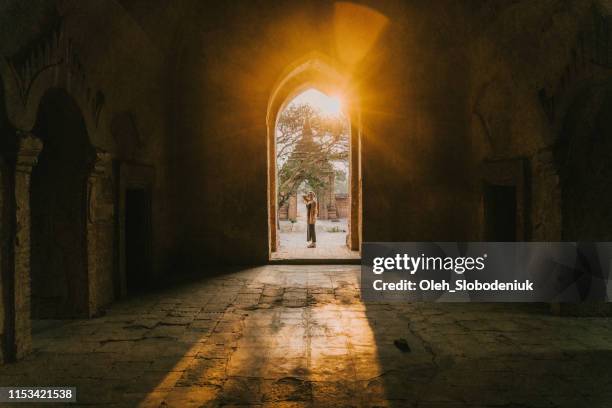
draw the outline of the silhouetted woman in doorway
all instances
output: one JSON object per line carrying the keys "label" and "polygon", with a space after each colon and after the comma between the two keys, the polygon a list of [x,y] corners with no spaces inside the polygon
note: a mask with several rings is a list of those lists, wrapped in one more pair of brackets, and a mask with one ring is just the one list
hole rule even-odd
{"label": "silhouetted woman in doorway", "polygon": [[316,248],[316,237],[315,226],[318,213],[317,202],[315,194],[312,190],[305,196],[303,198],[307,208],[307,236],[308,248]]}

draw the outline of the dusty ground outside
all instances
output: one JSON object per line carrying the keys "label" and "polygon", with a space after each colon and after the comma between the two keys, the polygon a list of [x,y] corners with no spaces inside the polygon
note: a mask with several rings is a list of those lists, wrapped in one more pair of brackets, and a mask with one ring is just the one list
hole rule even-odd
{"label": "dusty ground outside", "polygon": [[347,219],[341,219],[337,221],[323,220],[318,220],[316,224],[317,248],[307,248],[306,233],[306,223],[304,217],[298,216],[297,222],[283,221],[280,222],[280,246],[278,250],[272,254],[272,259],[359,259],[360,256],[358,251],[351,251],[346,244],[346,239],[348,230]]}
{"label": "dusty ground outside", "polygon": [[0,385],[53,385],[78,387],[78,406],[131,407],[392,407],[611,407],[612,403],[612,319],[606,318],[574,318],[550,316],[546,305],[491,304],[363,304],[359,298],[359,268],[355,266],[266,266],[229,273],[114,304],[102,318],[38,324],[34,336],[35,352],[22,362],[1,367]]}

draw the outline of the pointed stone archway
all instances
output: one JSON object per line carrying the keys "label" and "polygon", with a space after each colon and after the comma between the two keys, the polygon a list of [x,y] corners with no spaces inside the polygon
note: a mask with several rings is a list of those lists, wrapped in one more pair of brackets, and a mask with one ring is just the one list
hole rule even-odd
{"label": "pointed stone archway", "polygon": [[268,203],[269,259],[275,259],[275,254],[279,249],[279,237],[277,226],[279,208],[277,200],[278,191],[276,157],[276,146],[275,131],[279,114],[295,96],[309,88],[314,88],[326,93],[339,93],[344,95],[347,115],[350,119],[349,184],[349,217],[348,224],[349,230],[346,241],[348,251],[359,251],[361,242],[361,181],[360,158],[361,118],[358,98],[351,86],[348,75],[344,75],[329,58],[317,53],[313,53],[291,66],[281,78],[274,88],[268,104],[267,119],[268,173]]}

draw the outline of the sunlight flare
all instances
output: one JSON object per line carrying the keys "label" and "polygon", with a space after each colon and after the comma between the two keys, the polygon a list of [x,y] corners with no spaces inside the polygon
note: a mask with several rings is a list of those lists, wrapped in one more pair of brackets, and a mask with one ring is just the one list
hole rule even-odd
{"label": "sunlight flare", "polygon": [[292,100],[291,105],[307,104],[319,111],[326,116],[341,116],[344,107],[342,97],[338,95],[328,95],[314,88],[310,88],[297,96]]}

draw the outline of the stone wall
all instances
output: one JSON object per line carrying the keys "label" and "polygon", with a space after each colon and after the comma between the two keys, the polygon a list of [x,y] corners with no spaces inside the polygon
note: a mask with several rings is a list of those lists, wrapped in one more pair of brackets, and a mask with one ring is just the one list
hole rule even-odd
{"label": "stone wall", "polygon": [[336,193],[335,196],[335,201],[337,209],[338,217],[339,218],[348,218],[349,214],[349,199],[348,194],[342,194]]}
{"label": "stone wall", "polygon": [[583,94],[575,100],[564,120],[555,160],[558,164],[561,192],[562,240],[607,241],[612,240],[612,211],[612,187],[610,183],[612,175],[612,118],[610,114],[612,107],[612,73],[607,81],[585,89]]}
{"label": "stone wall", "polygon": [[[112,171],[112,161],[138,163],[155,167],[157,176],[152,186],[155,229],[152,278],[158,277],[168,264],[170,246],[173,231],[168,211],[165,163],[166,135],[168,131],[166,110],[167,59],[168,45],[143,30],[138,20],[120,2],[40,1],[29,2],[8,1],[0,5],[0,25],[7,28],[0,33],[0,77],[2,81],[0,111],[0,152],[10,158],[8,166],[10,188],[2,198],[15,202],[8,211],[8,218],[17,220],[16,227],[3,242],[7,244],[0,256],[3,263],[0,287],[7,288],[10,296],[3,292],[0,309],[1,319],[2,350],[19,357],[28,352],[30,345],[30,173],[36,164],[36,152],[31,150],[36,124],[42,98],[51,90],[60,90],[75,102],[82,116],[94,158],[91,167],[83,177],[82,203],[84,207],[82,231],[87,273],[86,315],[97,315],[122,292],[115,288],[117,266],[117,233],[123,226],[115,218],[118,197],[116,191],[117,182]],[[19,153],[20,140],[27,141],[24,152]],[[172,20],[167,14],[171,7],[165,7],[166,23]],[[3,222],[0,233],[5,233],[9,224]],[[66,133],[57,137],[69,139],[70,134]],[[5,327],[13,327],[7,337]],[[13,343],[18,347],[11,351]]]}
{"label": "stone wall", "polygon": [[[108,152],[112,159],[122,162],[153,166],[156,174],[155,182],[152,186],[152,209],[155,226],[153,240],[153,274],[158,277],[170,266],[169,258],[174,241],[175,228],[168,204],[170,195],[168,188],[175,182],[169,180],[167,175],[166,156],[169,144],[174,142],[175,130],[170,127],[168,110],[173,103],[167,92],[172,81],[169,72],[175,61],[169,56],[173,51],[174,31],[176,27],[180,3],[187,7],[190,2],[146,2],[137,7],[139,2],[106,1],[93,3],[74,0],[58,2],[58,11],[64,18],[66,31],[79,51],[90,81],[105,94],[106,132],[91,136],[93,145]],[[118,180],[112,180],[113,185],[117,185]]]}
{"label": "stone wall", "polygon": [[[591,69],[594,56],[605,53],[589,48],[598,24],[604,24],[606,10],[598,1],[531,1],[462,3],[442,0],[406,2],[362,2],[390,18],[378,42],[358,63],[346,68],[337,25],[342,19],[328,2],[284,3],[262,9],[246,2],[193,8],[199,24],[183,26],[180,64],[176,65],[174,121],[178,139],[171,152],[171,168],[175,179],[192,179],[196,190],[176,188],[178,253],[189,270],[205,263],[224,262],[246,263],[267,261],[265,108],[275,84],[289,66],[316,50],[347,71],[363,99],[361,121],[363,210],[362,214],[363,240],[477,240],[483,238],[483,164],[487,161],[521,161],[527,166],[521,180],[514,180],[525,188],[521,203],[523,239],[560,240],[562,235],[562,183],[554,153],[561,119],[574,88]],[[224,217],[228,208],[236,209],[236,217]],[[552,105],[558,118],[551,118]]]}
{"label": "stone wall", "polygon": [[[390,19],[376,45],[352,66],[343,61],[342,39],[336,25],[341,19],[331,2],[285,3],[263,7],[247,2],[214,5],[188,1],[171,7],[155,0],[142,8],[139,2],[106,2],[91,4],[69,1],[50,7],[48,3],[12,4],[12,8],[26,8],[31,30],[13,19],[14,35],[0,40],[6,54],[13,55],[42,34],[49,21],[61,17],[90,82],[103,91],[109,132],[92,134],[95,144],[121,160],[160,165],[154,188],[155,268],[159,273],[168,264],[192,259],[194,264],[218,261],[261,262],[267,260],[265,111],[273,86],[287,67],[314,51],[324,54],[350,73],[364,101],[361,120],[363,124],[363,239],[372,240],[478,239],[482,231],[481,182],[480,164],[483,160],[527,158],[531,170],[533,238],[543,239],[560,235],[559,204],[551,199],[560,194],[549,148],[554,134],[541,100],[543,88],[551,96],[571,59],[577,36],[594,3],[579,1],[514,2],[510,3],[475,2],[469,5],[443,1],[364,3]],[[168,180],[189,180],[190,188]],[[172,163],[168,173],[163,165],[166,156]],[[236,217],[223,217],[229,207]]]}
{"label": "stone wall", "polygon": [[[601,106],[586,108],[593,111],[585,115],[585,94],[592,106],[597,93],[612,77],[612,70],[606,67],[609,53],[608,42],[601,33],[609,33],[609,10],[599,1],[555,1],[523,2],[484,4],[469,13],[469,24],[476,28],[472,31],[469,51],[471,70],[469,112],[471,116],[472,152],[475,161],[524,159],[528,164],[525,182],[529,185],[529,196],[525,203],[531,219],[528,237],[537,241],[569,239],[598,239],[599,233],[565,234],[563,208],[567,206],[569,184],[564,181],[563,175],[568,173],[568,163],[559,162],[560,143],[564,132],[572,131],[566,127],[581,128],[585,134]],[[604,184],[587,175],[579,184],[597,190]],[[583,155],[576,161],[588,166],[593,160],[604,161]],[[593,147],[588,137],[581,137],[582,151]],[[585,192],[570,193],[580,202],[585,198]],[[605,133],[606,125],[599,120],[600,129]],[[600,231],[608,224],[596,222]],[[568,120],[567,111],[573,114]]]}
{"label": "stone wall", "polygon": [[[224,262],[267,262],[267,200],[266,109],[272,90],[287,68],[314,51],[322,53],[351,74],[356,94],[363,97],[362,116],[363,240],[446,240],[475,238],[478,198],[474,180],[475,167],[470,162],[469,123],[465,108],[468,96],[469,65],[463,50],[468,33],[458,22],[463,20],[461,6],[452,1],[402,3],[401,1],[371,5],[391,19],[375,46],[353,65],[342,62],[342,49],[338,50],[334,19],[338,17],[332,3],[314,2],[303,4],[283,3],[263,8],[247,3],[217,5],[194,11],[199,26],[185,26],[182,60],[177,66],[174,118],[176,139],[170,162],[177,180],[192,180],[194,189],[177,188],[176,203],[182,210],[177,214],[179,259],[190,262],[189,269],[205,263]],[[235,217],[225,217],[228,208],[234,208]]]}
{"label": "stone wall", "polygon": [[[120,160],[159,166],[153,190],[155,272],[159,273],[169,265],[183,264],[183,269],[211,262],[265,262],[267,258],[266,106],[275,83],[289,66],[314,51],[328,56],[341,70],[348,71],[362,99],[363,240],[479,239],[482,235],[482,165],[485,160],[526,160],[528,164],[530,232],[532,239],[558,239],[561,235],[561,184],[553,150],[561,119],[550,118],[552,109],[560,117],[577,82],[575,64],[581,61],[585,27],[593,23],[593,11],[607,12],[597,1],[520,1],[508,3],[474,2],[467,4],[442,0],[434,2],[363,2],[390,19],[377,42],[358,62],[346,63],[341,30],[342,17],[331,2],[285,3],[264,7],[248,2],[214,5],[188,1],[169,6],[163,2],[105,2],[85,5],[81,2],[9,2],[6,10],[23,17],[11,20],[12,31],[0,38],[2,54],[21,57],[24,49],[45,33],[55,20],[60,19],[90,83],[103,92],[108,132],[92,132],[93,144]],[[189,189],[175,180],[189,180]],[[228,208],[236,217],[225,217]]]}
{"label": "stone wall", "polygon": [[[168,257],[174,231],[168,210],[165,162],[166,140],[165,136],[169,131],[166,112],[167,99],[168,67],[171,63],[167,58],[172,46],[164,42],[173,30],[177,20],[172,14],[173,6],[163,7],[163,24],[156,20],[156,30],[148,32],[143,29],[142,9],[132,9],[116,1],[87,3],[76,1],[34,1],[30,2],[8,1],[3,4],[0,19],[3,26],[11,28],[0,33],[0,51],[9,66],[1,67],[12,76],[3,79],[8,84],[23,83],[24,87],[6,95],[13,126],[30,130],[36,118],[39,98],[51,87],[63,88],[78,102],[87,123],[87,132],[93,147],[107,151],[115,160],[156,166],[157,174],[153,188],[153,212],[156,225],[154,241],[154,272],[158,277],[168,263]],[[115,181],[110,180],[107,190],[110,194]],[[25,104],[24,113],[20,114],[16,108]],[[40,71],[38,77],[31,74]],[[113,259],[112,255],[103,259]]]}

